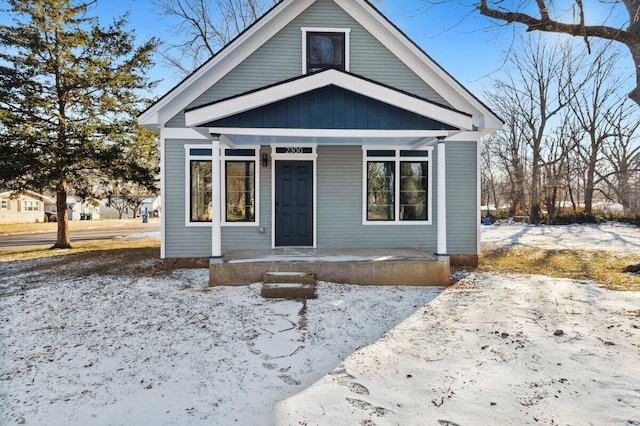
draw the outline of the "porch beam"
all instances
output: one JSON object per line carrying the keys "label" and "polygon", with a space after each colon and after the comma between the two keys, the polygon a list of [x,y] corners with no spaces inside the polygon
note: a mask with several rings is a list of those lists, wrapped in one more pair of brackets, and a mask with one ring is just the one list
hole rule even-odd
{"label": "porch beam", "polygon": [[220,141],[220,135],[212,134],[212,205],[211,209],[212,223],[212,246],[211,263],[222,263],[221,226],[221,213],[222,209],[221,182]]}
{"label": "porch beam", "polygon": [[238,149],[238,145],[234,143],[234,142],[224,135],[220,135],[219,139],[220,143],[231,149]]}
{"label": "porch beam", "polygon": [[446,168],[445,145],[445,137],[439,137],[437,144],[437,174],[438,178],[437,187],[437,247],[436,256],[443,256],[448,257],[447,248],[447,220],[446,197]]}

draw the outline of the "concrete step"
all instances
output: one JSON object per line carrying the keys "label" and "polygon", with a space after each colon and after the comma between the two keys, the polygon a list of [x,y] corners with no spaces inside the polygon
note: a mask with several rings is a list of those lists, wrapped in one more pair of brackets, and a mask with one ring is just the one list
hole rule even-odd
{"label": "concrete step", "polygon": [[311,284],[301,283],[264,283],[261,291],[261,295],[266,298],[300,299],[316,299],[315,283]]}
{"label": "concrete step", "polygon": [[310,273],[302,272],[280,272],[272,271],[264,274],[263,279],[263,283],[292,283],[311,284],[315,284],[315,275]]}

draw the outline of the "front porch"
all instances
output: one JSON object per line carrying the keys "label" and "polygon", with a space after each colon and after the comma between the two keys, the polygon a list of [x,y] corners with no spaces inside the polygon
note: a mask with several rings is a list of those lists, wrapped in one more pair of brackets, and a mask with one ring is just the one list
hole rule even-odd
{"label": "front porch", "polygon": [[411,249],[317,249],[296,248],[288,249],[234,251],[225,254],[222,259],[212,257],[210,265],[210,286],[225,286],[245,285],[263,281],[263,276],[268,272],[301,272],[313,274],[316,280],[361,285],[446,286],[450,281],[450,264],[448,256],[436,256],[430,251]]}

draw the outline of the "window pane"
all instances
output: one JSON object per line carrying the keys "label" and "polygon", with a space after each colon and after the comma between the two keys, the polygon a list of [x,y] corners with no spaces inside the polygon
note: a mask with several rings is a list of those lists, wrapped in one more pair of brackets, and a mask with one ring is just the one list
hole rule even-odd
{"label": "window pane", "polygon": [[204,222],[211,221],[212,197],[212,161],[191,161],[191,209],[190,207],[191,215],[190,221],[195,222]]}
{"label": "window pane", "polygon": [[424,221],[428,220],[427,213],[427,204],[428,198],[427,196],[428,182],[427,178],[428,174],[428,162],[400,162],[401,173],[400,190],[400,220],[407,221]]}
{"label": "window pane", "polygon": [[332,68],[343,70],[345,69],[345,40],[345,35],[342,33],[309,33],[307,43],[307,68],[308,72],[312,72]]}
{"label": "window pane", "polygon": [[226,161],[226,222],[255,222],[255,161]]}
{"label": "window pane", "polygon": [[395,220],[395,178],[395,162],[367,162],[367,220],[372,221],[391,221]]}

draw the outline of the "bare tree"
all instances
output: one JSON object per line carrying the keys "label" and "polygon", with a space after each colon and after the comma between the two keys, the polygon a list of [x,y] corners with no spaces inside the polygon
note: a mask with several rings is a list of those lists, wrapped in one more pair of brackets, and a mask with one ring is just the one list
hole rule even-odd
{"label": "bare tree", "polygon": [[544,162],[543,153],[545,146],[545,138],[553,125],[552,120],[560,114],[573,97],[572,87],[583,87],[584,81],[576,81],[577,71],[581,66],[578,56],[574,54],[570,45],[544,43],[538,38],[529,38],[518,50],[513,52],[509,61],[512,67],[507,73],[508,82],[502,83],[502,89],[511,93],[517,127],[529,146],[531,155],[530,174],[530,217],[532,222],[539,222],[541,215],[541,200],[540,187]]}
{"label": "bare tree", "polygon": [[279,0],[151,0],[151,4],[156,7],[160,15],[170,18],[176,22],[171,31],[171,36],[165,39],[166,47],[163,54],[165,60],[186,75],[190,73],[208,59],[254,22],[270,7],[276,4]]}
{"label": "bare tree", "polygon": [[525,25],[528,31],[536,31],[560,33],[583,38],[588,46],[592,37],[619,42],[625,45],[629,50],[635,64],[636,86],[628,96],[640,106],[640,0],[599,0],[600,6],[610,9],[602,15],[609,16],[623,7],[627,17],[626,23],[620,26],[598,25],[587,25],[585,17],[585,5],[583,0],[574,0],[571,4],[570,10],[554,7],[552,0],[543,0],[527,1],[482,0],[473,3],[482,15],[510,24],[517,23]]}
{"label": "bare tree", "polygon": [[522,121],[519,112],[519,102],[516,93],[510,90],[509,86],[503,82],[497,81],[494,85],[494,90],[485,94],[494,109],[505,120],[505,124],[499,131],[484,139],[485,151],[487,156],[493,157],[495,161],[485,160],[488,167],[494,166],[499,170],[493,174],[501,174],[507,177],[508,182],[504,194],[509,203],[509,214],[513,216],[518,212],[518,208],[526,215],[528,210],[526,191],[527,145],[522,128]]}
{"label": "bare tree", "polygon": [[615,135],[615,129],[613,125],[616,116],[622,112],[619,107],[620,101],[618,89],[622,84],[624,77],[618,73],[615,67],[618,57],[617,53],[607,53],[607,45],[600,47],[586,74],[588,85],[581,87],[574,87],[574,79],[571,80],[571,89],[573,93],[569,106],[583,131],[586,138],[580,146],[579,152],[586,168],[584,195],[585,213],[592,213],[593,198],[599,182],[597,175],[599,164],[603,158],[603,148],[608,139]]}
{"label": "bare tree", "polygon": [[605,182],[617,201],[623,205],[625,215],[640,209],[639,197],[640,193],[633,185],[640,177],[640,121],[632,118],[638,116],[638,108],[623,103],[618,106],[618,111],[611,115],[613,135],[603,147],[603,154],[608,166],[596,170],[599,180]]}
{"label": "bare tree", "polygon": [[[545,138],[545,145],[543,159],[542,194],[547,213],[546,218],[546,224],[555,224],[557,214],[564,209],[566,199],[565,194],[571,193],[572,178],[570,174],[565,173],[571,158],[571,154],[580,143],[584,133],[569,109],[564,109],[557,126],[552,130],[551,135]],[[574,203],[574,211],[576,210]]]}

